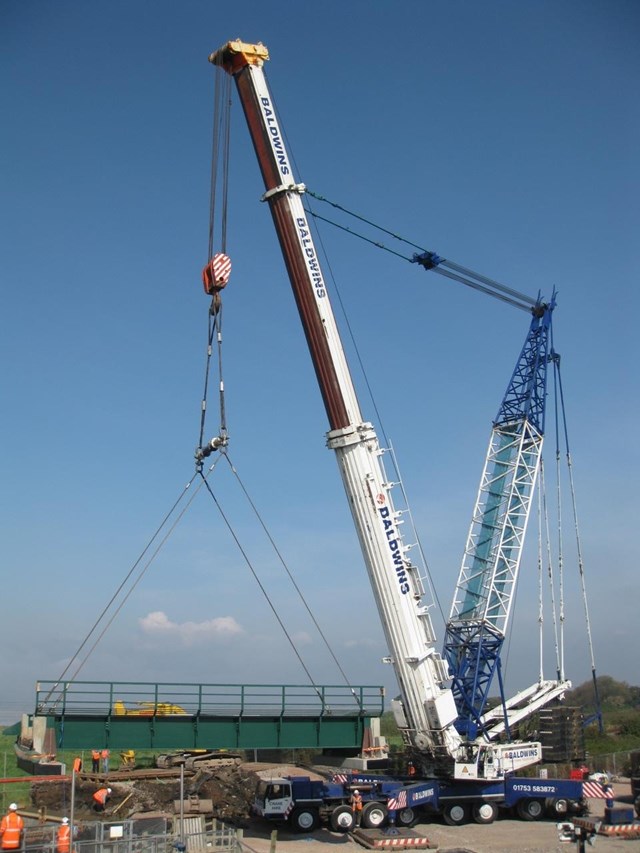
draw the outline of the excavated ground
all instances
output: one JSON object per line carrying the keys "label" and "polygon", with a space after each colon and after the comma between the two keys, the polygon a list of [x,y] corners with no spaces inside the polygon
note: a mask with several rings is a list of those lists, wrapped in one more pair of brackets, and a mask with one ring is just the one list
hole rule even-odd
{"label": "excavated ground", "polygon": [[[186,798],[194,785],[198,785],[198,797],[203,800],[211,800],[213,808],[210,815],[230,825],[244,828],[249,824],[250,810],[258,778],[288,774],[294,775],[304,773],[315,778],[322,778],[306,770],[286,765],[249,762],[238,766],[224,767],[209,771],[210,778],[203,779],[203,773],[193,776],[185,775],[184,790]],[[109,820],[115,815],[123,819],[149,812],[175,814],[174,801],[180,801],[180,778],[160,779],[146,778],[136,779],[133,771],[129,780],[111,780],[107,777],[105,783],[79,778],[76,782],[74,812],[77,820],[94,820],[100,817],[92,808],[92,794],[100,787],[107,786],[112,788],[111,798],[108,802],[104,817]],[[44,809],[48,815],[68,815],[71,796],[71,782],[62,780],[33,783],[31,787],[31,800],[34,811]]]}

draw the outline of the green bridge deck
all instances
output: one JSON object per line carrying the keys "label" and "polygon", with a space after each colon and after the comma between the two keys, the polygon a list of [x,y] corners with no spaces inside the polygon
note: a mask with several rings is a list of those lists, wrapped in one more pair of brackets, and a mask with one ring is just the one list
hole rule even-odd
{"label": "green bridge deck", "polygon": [[43,681],[37,684],[35,716],[47,718],[47,725],[55,728],[58,748],[73,749],[104,747],[112,749],[227,749],[360,748],[372,718],[380,717],[384,710],[384,689],[376,686],[256,685],[152,683],[77,681],[65,683]]}

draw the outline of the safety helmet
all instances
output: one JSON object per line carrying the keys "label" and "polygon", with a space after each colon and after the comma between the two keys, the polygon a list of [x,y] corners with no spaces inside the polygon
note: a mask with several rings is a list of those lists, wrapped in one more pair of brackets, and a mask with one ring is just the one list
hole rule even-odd
{"label": "safety helmet", "polygon": [[110,793],[112,793],[112,789],[111,788],[107,788],[107,792]]}
{"label": "safety helmet", "polygon": [[63,817],[61,822],[64,826],[65,825],[69,823],[69,819],[67,817]]}
{"label": "safety helmet", "polygon": [[9,806],[9,810],[13,811],[17,811],[18,807],[16,803],[11,803]]}
{"label": "safety helmet", "polygon": [[355,794],[359,794],[359,790],[357,789],[355,789],[353,793]]}

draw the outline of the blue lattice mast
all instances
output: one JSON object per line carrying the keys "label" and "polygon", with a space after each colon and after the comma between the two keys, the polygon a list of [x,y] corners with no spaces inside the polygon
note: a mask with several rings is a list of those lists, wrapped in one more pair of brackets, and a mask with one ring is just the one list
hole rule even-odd
{"label": "blue lattice mast", "polygon": [[453,680],[452,687],[459,715],[458,730],[471,739],[483,731],[482,718],[494,677],[498,677],[501,698],[504,703],[500,656],[515,590],[527,524],[540,463],[544,432],[547,367],[553,356],[551,349],[551,320],[555,302],[555,291],[549,304],[538,300],[532,311],[533,316],[526,339],[493,426],[488,451],[446,632],[444,650]]}

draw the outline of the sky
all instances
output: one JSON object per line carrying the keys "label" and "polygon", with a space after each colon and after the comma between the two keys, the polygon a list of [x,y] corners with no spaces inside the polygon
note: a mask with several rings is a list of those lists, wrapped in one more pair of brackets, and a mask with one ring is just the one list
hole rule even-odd
{"label": "sky", "polygon": [[[633,332],[638,311],[639,159],[640,7],[632,0],[527,2],[443,0],[246,3],[152,0],[4,0],[0,7],[1,176],[2,364],[2,617],[0,621],[0,721],[11,722],[33,707],[35,682],[57,679],[74,657],[80,664],[96,637],[81,645],[194,473],[204,383],[208,306],[199,277],[208,255],[211,152],[215,72],[207,56],[231,38],[264,43],[271,54],[265,71],[298,174],[309,188],[423,247],[527,294],[559,292],[553,334],[561,365],[596,672],[640,684],[637,644],[638,404],[637,346]],[[289,287],[244,119],[233,92],[227,249],[234,267],[224,296],[223,369],[230,460],[351,684],[395,687],[385,644],[335,461],[325,446],[326,418]],[[526,314],[430,273],[327,225],[318,236],[364,415],[392,441],[444,619],[448,616],[491,427],[529,324]],[[76,676],[78,680],[306,684],[310,682],[273,612],[278,614],[316,684],[342,684],[343,679],[227,464],[219,464],[209,479],[219,506],[201,489]],[[538,678],[538,591],[535,524],[532,519],[504,663],[508,693],[524,688]],[[579,685],[591,671],[569,502],[565,503],[565,675]],[[216,373],[209,394],[207,435],[218,433]],[[545,643],[544,676],[554,676],[553,644]],[[547,437],[550,471],[556,447],[552,429]],[[360,371],[347,320],[366,370]]]}

